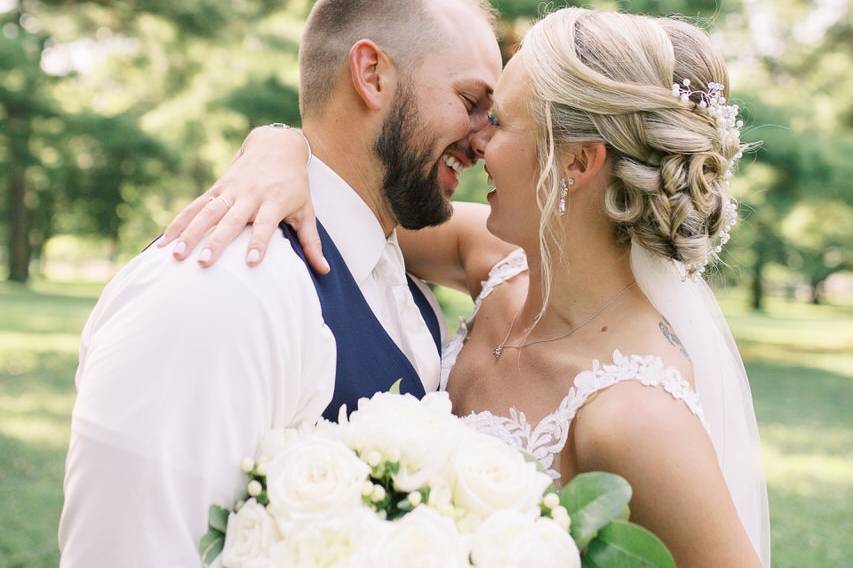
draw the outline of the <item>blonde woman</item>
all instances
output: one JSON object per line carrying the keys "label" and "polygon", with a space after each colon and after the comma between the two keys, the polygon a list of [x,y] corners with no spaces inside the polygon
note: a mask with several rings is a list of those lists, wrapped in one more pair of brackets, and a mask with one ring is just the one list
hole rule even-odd
{"label": "blonde woman", "polygon": [[[735,217],[727,180],[742,151],[735,108],[727,103],[727,69],[703,31],[681,21],[567,8],[548,15],[528,32],[521,50],[508,64],[496,88],[489,126],[472,134],[472,145],[485,160],[490,180],[489,207],[457,203],[452,220],[436,228],[399,233],[408,271],[424,279],[466,291],[475,299],[474,314],[443,349],[442,384],[452,396],[455,411],[470,423],[532,454],[562,483],[584,471],[603,470],[623,475],[633,486],[632,518],[662,537],[680,566],[769,566],[769,523],[765,488],[758,459],[758,433],[743,364],[712,294],[700,276],[726,241]],[[307,187],[266,184],[266,195],[238,159],[226,185],[213,186],[239,202],[215,236],[220,243],[260,209],[265,219],[298,219],[307,235],[312,229],[310,206],[300,209],[286,204],[306,200]],[[284,171],[301,171],[306,152],[301,137],[279,130],[274,153],[251,146],[246,152],[281,161]],[[207,211],[181,237],[191,248],[217,219]],[[248,260],[259,262],[272,229],[257,227]],[[184,212],[166,233],[171,241],[200,209],[196,205]],[[216,259],[223,244],[206,244],[205,265]]]}

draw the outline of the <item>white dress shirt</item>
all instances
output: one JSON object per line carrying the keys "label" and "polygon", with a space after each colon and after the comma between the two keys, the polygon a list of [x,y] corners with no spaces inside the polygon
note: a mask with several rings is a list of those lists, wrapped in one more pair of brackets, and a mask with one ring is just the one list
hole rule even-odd
{"label": "white dress shirt", "polygon": [[[391,338],[405,355],[420,376],[426,392],[437,391],[440,380],[440,356],[427,326],[420,314],[408,286],[403,258],[395,231],[386,239],[384,232],[375,215],[353,189],[330,168],[314,156],[309,171],[309,178],[316,215],[327,231],[341,254],[370,308]],[[416,284],[424,294],[437,316],[443,344],[446,333],[442,312],[433,294],[423,282],[413,277]]]}
{"label": "white dress shirt", "polygon": [[[238,468],[243,457],[254,456],[259,441],[268,429],[317,420],[333,396],[336,365],[335,339],[323,321],[319,301],[307,268],[284,238],[273,238],[263,264],[249,269],[243,261],[249,238],[248,230],[229,246],[215,266],[202,270],[193,258],[178,264],[169,252],[152,246],[125,266],[104,290],[83,331],[65,479],[65,502],[60,523],[61,567],[111,568],[199,566],[198,542],[207,529],[207,511],[212,503],[228,507],[245,494],[245,478]],[[361,199],[316,157],[310,168],[311,187],[319,217],[335,241],[375,314],[403,350],[419,343],[405,340],[408,330],[395,327],[394,306],[387,303],[383,280],[373,271],[387,241],[377,221]],[[438,372],[424,380],[433,391],[438,383]]]}

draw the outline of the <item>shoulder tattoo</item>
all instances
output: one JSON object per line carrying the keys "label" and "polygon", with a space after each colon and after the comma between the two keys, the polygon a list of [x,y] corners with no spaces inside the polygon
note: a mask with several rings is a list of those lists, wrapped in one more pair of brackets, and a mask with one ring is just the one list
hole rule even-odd
{"label": "shoulder tattoo", "polygon": [[687,351],[681,341],[676,334],[670,323],[665,318],[659,322],[659,329],[670,344],[679,349],[684,356],[689,359]]}

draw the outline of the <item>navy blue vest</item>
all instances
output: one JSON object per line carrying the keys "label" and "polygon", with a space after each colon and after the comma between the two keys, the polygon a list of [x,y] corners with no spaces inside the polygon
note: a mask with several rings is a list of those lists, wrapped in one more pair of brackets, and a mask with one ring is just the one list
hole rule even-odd
{"label": "navy blue vest", "polygon": [[[308,268],[318,295],[324,320],[335,336],[337,353],[336,377],[333,400],[323,413],[325,418],[336,422],[340,407],[345,404],[349,413],[356,409],[358,399],[371,396],[377,392],[387,391],[397,380],[401,378],[400,393],[409,393],[420,398],[425,394],[423,385],[413,366],[387,333],[370,308],[336,246],[320,222],[317,222],[324,255],[332,269],[328,275],[320,276]],[[416,304],[432,335],[439,353],[441,349],[440,329],[437,317],[425,296],[410,277],[408,283]],[[280,227],[285,238],[289,240],[296,254],[305,262],[304,253],[295,232],[283,222]]]}

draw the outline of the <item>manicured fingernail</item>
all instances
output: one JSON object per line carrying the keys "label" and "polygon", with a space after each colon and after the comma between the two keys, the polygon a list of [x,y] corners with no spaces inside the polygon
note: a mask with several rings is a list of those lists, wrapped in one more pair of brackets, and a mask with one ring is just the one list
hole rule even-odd
{"label": "manicured fingernail", "polygon": [[251,249],[248,254],[247,257],[247,262],[251,264],[254,263],[258,262],[260,259],[260,253],[258,249]]}
{"label": "manicured fingernail", "polygon": [[205,248],[201,253],[199,256],[198,261],[201,262],[208,262],[212,257],[212,250],[209,248]]}
{"label": "manicured fingernail", "polygon": [[155,243],[155,245],[159,248],[161,248],[166,245],[169,239],[167,235],[164,234],[159,237]]}
{"label": "manicured fingernail", "polygon": [[328,262],[325,258],[322,258],[322,263],[326,271],[330,271],[330,266]]}
{"label": "manicured fingernail", "polygon": [[173,253],[173,254],[177,256],[182,255],[185,253],[187,246],[185,242],[181,241],[175,246]]}

